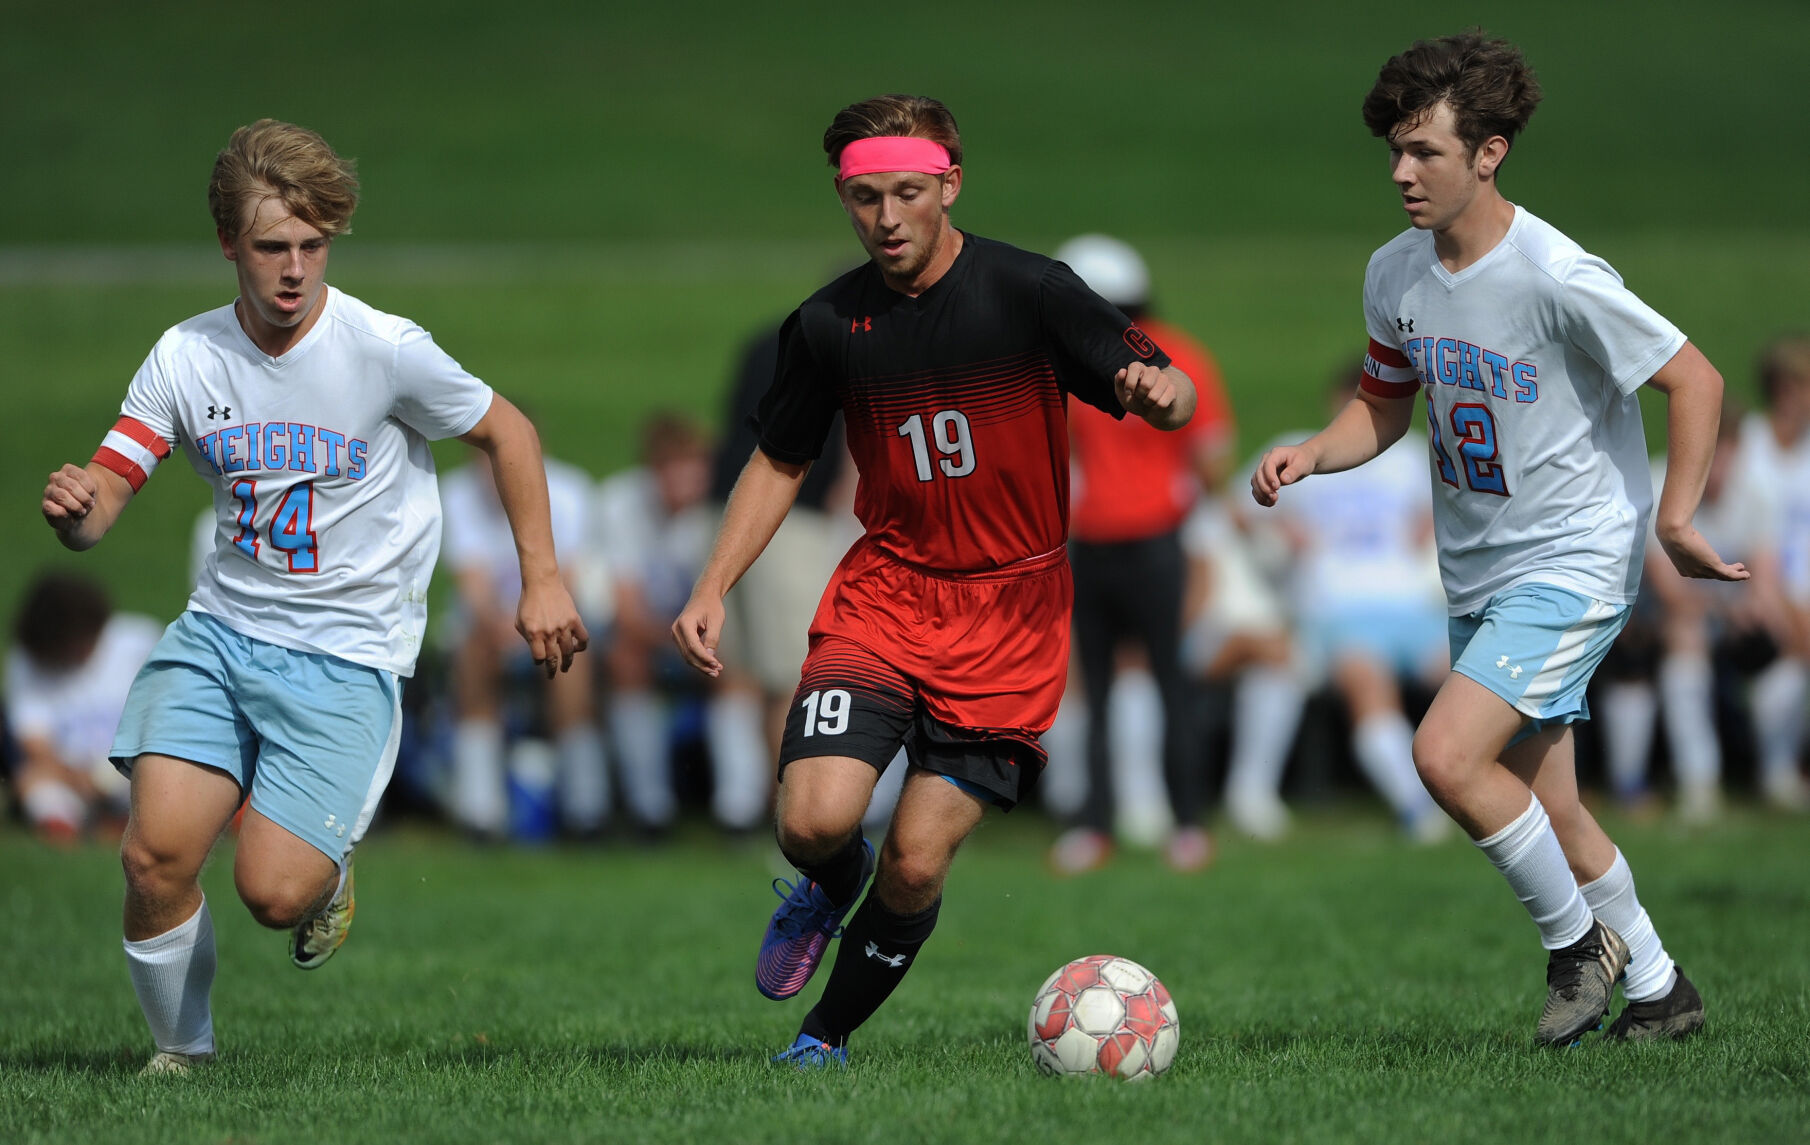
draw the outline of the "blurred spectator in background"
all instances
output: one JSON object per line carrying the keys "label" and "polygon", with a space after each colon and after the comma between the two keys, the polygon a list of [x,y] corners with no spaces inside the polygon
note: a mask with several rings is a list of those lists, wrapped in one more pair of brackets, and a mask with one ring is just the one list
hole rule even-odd
{"label": "blurred spectator in background", "polygon": [[[1790,727],[1802,727],[1803,669],[1779,653],[1790,644],[1789,618],[1780,588],[1770,488],[1747,483],[1742,441],[1750,435],[1736,407],[1725,406],[1703,495],[1694,519],[1695,527],[1718,551],[1744,563],[1753,576],[1744,584],[1686,579],[1675,570],[1649,529],[1644,588],[1657,607],[1636,611],[1642,621],[1656,623],[1661,647],[1654,707],[1663,714],[1680,816],[1695,823],[1712,819],[1721,807],[1723,753],[1717,725],[1718,676],[1754,679],[1747,709],[1761,745],[1778,740],[1781,716]],[[1620,696],[1612,724],[1605,724],[1612,789],[1625,806],[1638,807],[1646,790],[1650,731],[1631,722],[1649,714]],[[1664,456],[1652,462],[1653,487],[1662,487],[1667,469]],[[1630,739],[1644,750],[1623,749]],[[1795,751],[1785,752],[1795,770]]]}
{"label": "blurred spectator in background", "polygon": [[117,836],[128,811],[128,781],[110,764],[108,755],[131,682],[162,633],[162,625],[149,617],[113,612],[107,594],[98,584],[71,573],[41,572],[27,588],[14,615],[13,642],[5,668],[6,719],[20,752],[12,785],[28,823],[44,838],[65,843],[92,833]]}
{"label": "blurred spectator in background", "polygon": [[1806,665],[1810,663],[1810,336],[1794,335],[1777,338],[1763,348],[1756,367],[1765,413],[1745,419],[1742,436],[1743,488],[1772,490],[1767,521],[1775,539],[1777,569],[1785,621],[1782,637],[1787,655],[1757,683],[1752,700],[1758,738],[1761,793],[1771,805],[1794,811],[1810,810],[1810,788],[1800,767],[1805,735]]}
{"label": "blurred spectator in background", "polygon": [[[615,599],[615,623],[605,655],[609,673],[608,713],[621,780],[624,808],[642,832],[655,836],[670,827],[679,807],[674,783],[671,722],[664,691],[697,688],[699,679],[686,670],[670,638],[670,623],[685,604],[711,544],[716,519],[709,502],[712,474],[710,442],[694,424],[676,413],[656,412],[645,421],[640,434],[641,466],[604,479],[597,492],[596,549],[608,571]],[[712,812],[722,826],[737,833],[750,831],[765,821],[771,785],[769,760],[758,697],[747,685],[712,692],[705,697],[705,731],[712,772]]]}
{"label": "blurred spectator in background", "polygon": [[[498,496],[488,454],[476,451],[471,461],[441,479],[443,568],[454,578],[455,602],[447,629],[451,634],[450,670],[456,713],[447,808],[453,823],[481,837],[500,837],[510,829],[511,804],[505,766],[507,696],[512,682],[535,682],[524,697],[545,707],[524,726],[512,728],[519,745],[528,733],[548,735],[553,740],[552,775],[526,774],[544,765],[545,753],[530,739],[517,757],[518,802],[543,803],[551,794],[561,828],[581,838],[602,831],[610,806],[604,747],[594,704],[595,678],[590,657],[575,658],[570,670],[540,684],[530,653],[514,626],[522,579],[509,523]],[[592,479],[580,468],[546,457],[545,462],[553,535],[562,575],[582,608],[584,563],[588,558]],[[541,814],[528,813],[517,827],[519,833],[538,837],[553,827]]]}
{"label": "blurred spectator in background", "polygon": [[[758,735],[766,750],[765,767],[778,758],[784,724],[808,649],[808,630],[821,594],[840,558],[862,531],[852,509],[854,477],[838,412],[820,458],[807,471],[794,504],[763,554],[725,598],[725,625],[718,651],[725,670],[713,683],[718,692],[707,731],[711,755],[740,753],[742,744]],[[744,346],[732,381],[723,436],[715,454],[711,491],[715,514],[719,519],[735,483],[758,443],[752,419],[773,379],[778,359],[781,327],[775,324]],[[905,767],[888,770],[875,790],[870,826],[884,824],[902,783]]]}
{"label": "blurred spectator in background", "polygon": [[[1451,825],[1419,781],[1412,758],[1413,729],[1404,710],[1401,682],[1416,679],[1435,691],[1448,666],[1446,613],[1434,545],[1426,441],[1412,431],[1367,465],[1309,482],[1280,502],[1270,523],[1279,528],[1292,555],[1287,567],[1286,586],[1304,660],[1315,670],[1323,670],[1349,714],[1353,758],[1411,838],[1432,843],[1447,834]],[[1356,367],[1336,374],[1328,391],[1330,419],[1354,397],[1364,374]],[[1312,429],[1281,435],[1274,444],[1306,440]]]}
{"label": "blurred spectator in background", "polygon": [[[1175,827],[1166,850],[1171,867],[1192,872],[1211,862],[1213,844],[1202,823],[1207,801],[1207,764],[1191,737],[1187,682],[1180,655],[1186,564],[1179,532],[1203,489],[1217,490],[1230,469],[1234,433],[1232,417],[1217,365],[1205,348],[1182,331],[1152,317],[1150,275],[1142,257],[1128,243],[1092,233],[1069,240],[1054,253],[1096,293],[1115,305],[1170,354],[1175,366],[1194,381],[1199,403],[1192,421],[1181,432],[1167,433],[1135,418],[1121,422],[1076,400],[1067,403],[1071,476],[1069,557],[1074,579],[1073,633],[1086,713],[1085,756],[1089,788],[1075,826],[1058,838],[1049,857],[1058,872],[1074,873],[1098,867],[1110,858],[1116,809],[1111,726],[1115,720],[1130,720],[1153,735],[1160,726],[1162,770]],[[1148,673],[1112,700],[1120,655],[1130,647],[1140,651]]]}
{"label": "blurred spectator in background", "polygon": [[1294,640],[1281,594],[1276,589],[1281,553],[1264,554],[1265,535],[1248,533],[1243,522],[1218,498],[1201,502],[1183,532],[1190,569],[1185,610],[1184,659],[1191,674],[1208,686],[1231,690],[1231,732],[1225,791],[1225,811],[1234,829],[1254,838],[1273,841],[1287,832],[1290,818],[1278,792],[1300,722],[1307,695],[1295,662]]}

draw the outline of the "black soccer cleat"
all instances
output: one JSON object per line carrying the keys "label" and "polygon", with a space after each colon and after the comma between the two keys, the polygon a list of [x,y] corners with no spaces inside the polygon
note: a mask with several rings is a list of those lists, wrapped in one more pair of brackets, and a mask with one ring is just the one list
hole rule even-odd
{"label": "black soccer cleat", "polygon": [[1584,1034],[1598,1028],[1608,1011],[1616,981],[1622,976],[1630,956],[1624,939],[1600,921],[1595,921],[1585,935],[1572,945],[1550,952],[1547,973],[1548,995],[1536,1032],[1536,1041],[1547,1045],[1566,1046],[1576,1044]]}
{"label": "black soccer cleat", "polygon": [[1629,1002],[1606,1031],[1604,1039],[1622,1041],[1637,1041],[1684,1038],[1699,1030],[1704,1024],[1705,1006],[1698,991],[1679,968],[1672,989],[1661,997],[1639,1002]]}

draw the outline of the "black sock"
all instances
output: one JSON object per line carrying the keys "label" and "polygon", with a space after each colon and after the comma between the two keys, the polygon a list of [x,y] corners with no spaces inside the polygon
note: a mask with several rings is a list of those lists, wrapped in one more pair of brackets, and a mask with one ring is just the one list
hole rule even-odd
{"label": "black sock", "polygon": [[818,884],[832,903],[840,905],[848,902],[859,892],[864,855],[864,845],[862,832],[857,828],[845,845],[834,854],[818,863],[809,865],[798,862],[789,855],[785,856],[807,879]]}
{"label": "black sock", "polygon": [[915,959],[916,954],[933,931],[940,906],[940,897],[924,911],[909,915],[897,915],[880,903],[876,894],[870,893],[845,927],[832,971],[823,995],[804,1020],[800,1031],[835,1046],[845,1045],[849,1034],[867,1020],[894,990]]}

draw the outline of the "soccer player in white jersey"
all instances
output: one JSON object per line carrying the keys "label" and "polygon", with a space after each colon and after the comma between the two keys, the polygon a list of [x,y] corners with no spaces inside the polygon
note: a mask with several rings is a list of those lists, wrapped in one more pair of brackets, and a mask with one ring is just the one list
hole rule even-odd
{"label": "soccer player in white jersey", "polygon": [[197,876],[211,848],[248,796],[233,867],[237,892],[259,923],[292,931],[291,960],[304,970],[320,966],[343,940],[353,912],[350,858],[393,768],[400,731],[399,677],[411,674],[424,627],[426,589],[439,542],[440,512],[428,439],[458,436],[490,455],[514,532],[524,586],[516,626],[550,677],[584,648],[588,636],[557,571],[538,437],[526,417],[442,352],[424,330],[328,287],[323,279],[333,239],[346,232],[358,195],[354,169],[313,132],[269,119],[238,129],[215,163],[208,195],[222,253],[236,268],[238,299],[167,330],[132,380],[119,419],[88,466],[66,465],[49,478],[40,509],[65,546],[82,551],[98,543],[161,461],[179,446],[214,491],[218,541],[183,615],[170,625],[133,684],[110,755],[131,781],[131,813],[122,845],[125,957],[157,1050],[145,1072],[182,1072],[215,1052],[209,996],[216,962],[212,924]]}
{"label": "soccer player in white jersey", "polygon": [[1644,382],[1667,396],[1670,467],[1657,507],[1655,537],[1680,573],[1693,577],[1746,580],[1746,568],[1725,562],[1691,524],[1713,453],[1723,389],[1721,376],[1684,335],[1630,292],[1610,267],[1500,193],[1498,171],[1541,94],[1517,47],[1474,31],[1419,43],[1387,62],[1363,105],[1366,125],[1389,144],[1391,174],[1411,227],[1371,257],[1363,296],[1370,343],[1363,389],[1318,435],[1268,452],[1251,481],[1256,501],[1272,506],[1284,488],[1313,474],[1345,470],[1374,458],[1407,431],[1417,391],[1426,391],[1436,535],[1448,605],[1453,667],[1417,731],[1413,758],[1427,789],[1499,869],[1533,918],[1548,952],[1548,996],[1535,1036],[1544,1044],[1569,1045],[1600,1024],[1622,975],[1627,1005],[1607,1033],[1617,1039],[1684,1036],[1703,1024],[1703,1000],[1667,954],[1636,894],[1627,862],[1577,797],[1571,722],[1589,716],[1583,693],[1593,670],[1623,623],[1639,582],[1643,536],[1653,500],[1636,391]]}

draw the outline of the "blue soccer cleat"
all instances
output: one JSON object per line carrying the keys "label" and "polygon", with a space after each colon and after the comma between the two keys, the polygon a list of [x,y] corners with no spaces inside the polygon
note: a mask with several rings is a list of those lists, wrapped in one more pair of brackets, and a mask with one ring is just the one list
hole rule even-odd
{"label": "blue soccer cleat", "polygon": [[773,888],[783,901],[771,918],[762,941],[756,968],[756,986],[763,995],[776,1001],[791,998],[805,986],[818,967],[831,939],[839,935],[841,921],[861,895],[875,867],[875,856],[871,844],[862,839],[862,870],[857,888],[844,905],[832,904],[817,883],[801,878],[796,884],[775,878]]}
{"label": "blue soccer cleat", "polygon": [[770,1059],[775,1063],[790,1064],[801,1070],[823,1069],[833,1066],[845,1069],[847,1063],[847,1047],[835,1047],[808,1034],[800,1033],[791,1047]]}

